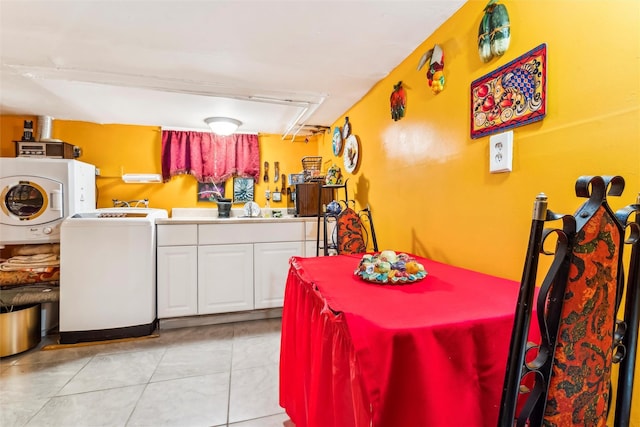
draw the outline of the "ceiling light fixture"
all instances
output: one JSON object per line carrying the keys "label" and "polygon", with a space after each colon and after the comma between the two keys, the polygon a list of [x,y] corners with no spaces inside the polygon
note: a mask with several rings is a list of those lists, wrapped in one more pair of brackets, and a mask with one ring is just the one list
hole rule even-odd
{"label": "ceiling light fixture", "polygon": [[219,135],[226,136],[233,134],[242,123],[241,121],[235,119],[224,117],[209,117],[204,120],[206,124],[210,127],[211,131]]}

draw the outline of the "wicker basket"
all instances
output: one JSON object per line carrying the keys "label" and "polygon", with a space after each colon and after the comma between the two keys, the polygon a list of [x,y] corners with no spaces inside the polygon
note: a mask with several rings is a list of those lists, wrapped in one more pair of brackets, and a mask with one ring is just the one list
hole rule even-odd
{"label": "wicker basket", "polygon": [[302,158],[302,162],[305,180],[309,180],[313,178],[317,178],[320,177],[321,167],[322,161],[322,157],[318,156],[307,156]]}

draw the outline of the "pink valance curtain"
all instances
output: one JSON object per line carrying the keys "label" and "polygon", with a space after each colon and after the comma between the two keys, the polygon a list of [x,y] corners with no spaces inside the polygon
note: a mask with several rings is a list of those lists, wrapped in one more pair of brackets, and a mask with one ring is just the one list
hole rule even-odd
{"label": "pink valance curtain", "polygon": [[232,176],[251,177],[257,182],[259,177],[260,161],[258,135],[236,134],[229,136],[219,136],[210,132],[180,131],[162,130],[162,173],[164,182],[168,182],[172,176],[183,174],[191,174],[200,182],[223,182]]}

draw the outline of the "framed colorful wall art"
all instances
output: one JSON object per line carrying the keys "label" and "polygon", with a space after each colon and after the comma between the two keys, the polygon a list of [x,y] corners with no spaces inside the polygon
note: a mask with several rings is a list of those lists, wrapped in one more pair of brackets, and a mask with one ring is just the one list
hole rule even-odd
{"label": "framed colorful wall art", "polygon": [[472,82],[471,87],[471,138],[477,138],[534,122],[542,120],[546,113],[546,44],[542,44],[494,71]]}
{"label": "framed colorful wall art", "polygon": [[233,179],[233,203],[239,203],[253,201],[254,199],[254,187],[255,183],[253,178],[235,177]]}
{"label": "framed colorful wall art", "polygon": [[208,183],[198,182],[197,189],[197,201],[202,202],[216,202],[220,199],[225,198],[225,182],[220,183],[206,182]]}

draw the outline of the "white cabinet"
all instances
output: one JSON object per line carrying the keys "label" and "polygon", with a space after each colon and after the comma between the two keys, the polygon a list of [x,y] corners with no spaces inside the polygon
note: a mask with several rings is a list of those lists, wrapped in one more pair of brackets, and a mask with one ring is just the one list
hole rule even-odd
{"label": "white cabinet", "polygon": [[[315,257],[317,253],[316,248],[316,242],[315,237],[313,241],[305,241],[305,256],[308,257]],[[319,251],[319,255],[321,256],[323,255],[323,251],[321,248]]]}
{"label": "white cabinet", "polygon": [[304,252],[304,244],[300,241],[295,242],[261,243],[254,244],[254,281],[255,309],[278,307],[283,307],[285,285],[289,268],[289,259],[293,256],[302,256]]}
{"label": "white cabinet", "polygon": [[250,310],[254,309],[253,258],[253,244],[228,244],[226,245],[207,245],[198,247],[198,314],[208,314]]}
{"label": "white cabinet", "polygon": [[157,306],[158,318],[164,318],[186,316],[197,314],[198,293],[197,268],[197,224],[181,224],[177,225],[157,225]]}
{"label": "white cabinet", "polygon": [[[323,256],[324,254],[324,222],[322,219],[319,224],[319,235],[318,232],[318,223],[316,218],[312,218],[314,220],[305,222],[305,249],[304,256],[308,257]],[[329,224],[329,238],[331,239],[330,233],[333,229],[332,224]]]}
{"label": "white cabinet", "polygon": [[157,296],[158,318],[164,318],[194,315],[198,313],[198,291],[197,268],[197,246],[168,246],[157,248]]}
{"label": "white cabinet", "polygon": [[[289,268],[289,259],[293,256],[302,256],[312,251],[305,246],[315,245],[316,234],[306,227],[303,221],[263,222],[229,222],[158,224],[157,280],[158,298],[158,319],[188,316],[224,313],[282,307],[287,276]],[[313,241],[306,240],[312,236]]]}

